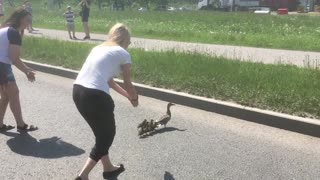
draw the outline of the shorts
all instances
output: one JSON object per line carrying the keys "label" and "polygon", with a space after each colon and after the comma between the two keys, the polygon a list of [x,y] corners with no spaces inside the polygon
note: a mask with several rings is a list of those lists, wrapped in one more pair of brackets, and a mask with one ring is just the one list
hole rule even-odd
{"label": "shorts", "polygon": [[89,15],[83,15],[82,18],[82,22],[88,22],[89,18]]}
{"label": "shorts", "polygon": [[68,31],[74,31],[75,30],[75,26],[74,23],[67,23],[66,26]]}
{"label": "shorts", "polygon": [[11,64],[7,64],[2,62],[0,62],[0,85],[4,85],[8,83],[9,82],[15,82],[15,78],[12,70]]}
{"label": "shorts", "polygon": [[87,11],[82,11],[81,17],[83,18],[81,19],[83,23],[84,22],[88,22],[89,18],[89,10],[85,10]]}

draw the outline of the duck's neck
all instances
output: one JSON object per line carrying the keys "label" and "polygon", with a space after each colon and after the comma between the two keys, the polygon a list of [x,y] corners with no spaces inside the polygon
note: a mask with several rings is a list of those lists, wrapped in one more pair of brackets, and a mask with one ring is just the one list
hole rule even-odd
{"label": "duck's neck", "polygon": [[170,107],[168,104],[167,109],[167,115],[171,116]]}

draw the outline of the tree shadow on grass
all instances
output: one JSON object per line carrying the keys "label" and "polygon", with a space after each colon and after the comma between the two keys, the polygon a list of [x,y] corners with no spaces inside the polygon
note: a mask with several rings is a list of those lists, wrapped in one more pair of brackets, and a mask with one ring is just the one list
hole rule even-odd
{"label": "tree shadow on grass", "polygon": [[81,39],[77,39],[78,41],[89,42],[93,42],[100,43],[98,42],[103,42],[106,40],[100,39],[91,39],[87,40]]}
{"label": "tree shadow on grass", "polygon": [[12,137],[12,138],[7,141],[7,144],[10,149],[14,152],[21,155],[26,156],[30,156],[40,158],[49,159],[53,159],[65,157],[76,156],[83,154],[85,151],[69,143],[65,142],[60,138],[56,137],[47,138],[38,140],[27,133],[20,133],[4,132],[5,135]]}
{"label": "tree shadow on grass", "polygon": [[90,41],[99,42],[104,42],[106,40],[98,39],[90,39]]}
{"label": "tree shadow on grass", "polygon": [[180,129],[173,127],[164,127],[166,128],[157,129],[151,132],[140,137],[141,138],[147,138],[151,136],[153,136],[157,134],[167,133],[168,132],[178,131],[182,132],[187,130],[185,129]]}
{"label": "tree shadow on grass", "polygon": [[33,32],[28,32],[29,34],[38,35],[43,35],[43,33],[35,31],[31,31]]}
{"label": "tree shadow on grass", "polygon": [[171,173],[166,171],[164,175],[164,180],[175,180],[175,179]]}

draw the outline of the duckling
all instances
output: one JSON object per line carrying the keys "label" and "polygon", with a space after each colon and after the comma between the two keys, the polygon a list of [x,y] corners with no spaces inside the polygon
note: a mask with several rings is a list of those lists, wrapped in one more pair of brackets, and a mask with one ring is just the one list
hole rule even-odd
{"label": "duckling", "polygon": [[162,116],[156,123],[158,127],[164,125],[162,126],[166,127],[166,124],[170,121],[171,117],[171,114],[170,107],[176,105],[170,102],[169,104],[168,102],[166,115]]}
{"label": "duckling", "polygon": [[142,136],[144,133],[143,129],[139,129],[138,134],[140,136]]}
{"label": "duckling", "polygon": [[145,118],[143,122],[139,124],[137,128],[141,128],[144,127],[147,122],[147,118],[146,120]]}
{"label": "duckling", "polygon": [[157,127],[157,124],[153,121],[155,120],[151,119],[150,123],[150,127],[151,126],[153,130]]}
{"label": "duckling", "polygon": [[150,132],[152,129],[151,125],[150,127],[150,122],[148,122],[146,129],[147,132]]}

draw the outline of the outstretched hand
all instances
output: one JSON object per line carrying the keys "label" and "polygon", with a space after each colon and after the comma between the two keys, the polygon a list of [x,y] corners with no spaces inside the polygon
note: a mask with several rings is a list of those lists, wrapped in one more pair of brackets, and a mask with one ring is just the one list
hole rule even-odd
{"label": "outstretched hand", "polygon": [[29,70],[26,74],[27,77],[30,82],[34,82],[35,80],[35,72],[33,70]]}
{"label": "outstretched hand", "polygon": [[128,98],[131,103],[133,107],[137,107],[139,104],[138,95],[137,98],[133,99]]}
{"label": "outstretched hand", "polygon": [[133,106],[133,107],[137,107],[139,104],[138,100],[134,101],[130,100],[132,101],[130,101]]}

